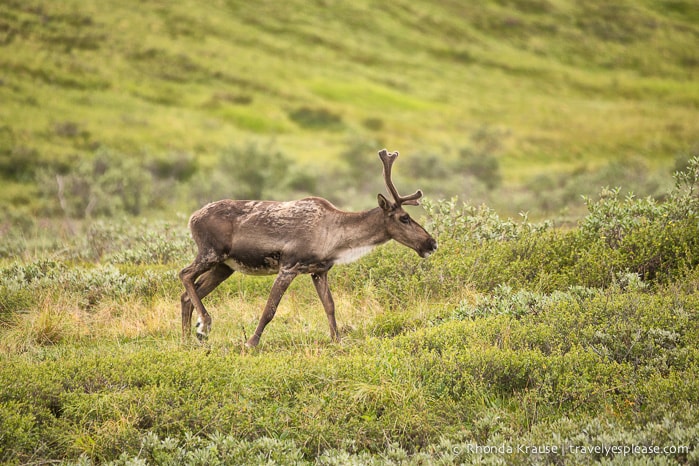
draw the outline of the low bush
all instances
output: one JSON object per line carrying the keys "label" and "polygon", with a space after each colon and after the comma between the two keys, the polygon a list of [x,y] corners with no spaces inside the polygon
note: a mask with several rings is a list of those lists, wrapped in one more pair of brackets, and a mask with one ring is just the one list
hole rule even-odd
{"label": "low bush", "polygon": [[[648,283],[665,284],[685,276],[695,268],[699,260],[699,222],[696,196],[692,187],[697,180],[686,174],[677,174],[678,185],[665,202],[657,202],[650,198],[640,199],[630,196],[621,199],[619,190],[603,190],[597,200],[586,199],[588,214],[581,220],[578,228],[568,230],[554,229],[550,223],[530,223],[525,214],[520,221],[502,219],[486,206],[476,207],[461,203],[456,199],[424,203],[428,218],[427,227],[439,239],[440,251],[427,261],[420,261],[404,248],[392,247],[380,248],[366,260],[344,272],[349,279],[348,287],[360,276],[368,276],[382,281],[390,302],[397,306],[401,298],[416,290],[434,296],[451,296],[454,291],[469,285],[481,290],[493,290],[500,286],[538,290],[544,292],[563,291],[575,286],[605,288],[613,285],[621,274],[635,274]],[[689,169],[699,173],[699,162],[695,160]]]}
{"label": "low bush", "polygon": [[303,128],[314,129],[334,129],[336,130],[342,128],[342,120],[341,116],[328,109],[324,108],[298,107],[300,108],[288,111],[289,118]]}
{"label": "low bush", "polygon": [[[67,457],[82,463],[144,461],[226,464],[241,455],[271,459],[289,455],[301,462],[325,464],[359,457],[379,464],[416,463],[427,458],[466,461],[481,457],[466,445],[503,445],[516,450],[508,455],[482,457],[523,464],[560,460],[560,455],[517,452],[517,445],[596,445],[612,439],[620,445],[643,440],[643,445],[696,445],[697,412],[689,408],[699,402],[697,387],[688,377],[697,370],[696,320],[680,311],[694,308],[695,295],[676,297],[674,307],[659,314],[671,297],[651,295],[645,290],[612,291],[572,291],[543,299],[540,310],[525,317],[496,312],[460,321],[460,315],[392,336],[370,337],[346,347],[305,347],[289,351],[234,353],[227,346],[214,346],[206,356],[198,348],[177,347],[176,343],[141,342],[120,348],[103,340],[32,358],[32,365],[16,358],[0,367],[0,374],[6,382],[0,390],[0,406],[13,409],[1,418],[16,443],[3,443],[7,458]],[[691,449],[667,457],[681,462],[695,454]],[[39,454],[34,445],[21,446],[41,435]],[[452,445],[451,453],[442,446]]]}
{"label": "low bush", "polygon": [[195,247],[186,225],[186,220],[182,219],[181,224],[176,226],[169,222],[155,222],[151,221],[131,222],[97,221],[91,224],[87,231],[87,247],[83,252],[86,259],[103,261],[115,264],[169,264],[186,261],[194,257]]}

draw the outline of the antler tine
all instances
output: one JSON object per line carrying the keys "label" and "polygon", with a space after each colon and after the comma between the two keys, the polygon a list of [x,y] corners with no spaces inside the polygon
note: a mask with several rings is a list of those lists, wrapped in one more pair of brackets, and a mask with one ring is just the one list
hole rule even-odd
{"label": "antler tine", "polygon": [[399,155],[398,151],[390,153],[385,149],[380,150],[378,153],[383,165],[383,171],[385,184],[388,191],[392,196],[395,203],[399,206],[404,204],[407,205],[419,205],[418,199],[422,197],[423,193],[419,190],[412,194],[404,197],[400,196],[392,181],[391,174],[392,165]]}
{"label": "antler tine", "polygon": [[416,206],[420,205],[418,200],[423,196],[423,192],[422,191],[418,189],[416,192],[408,196],[402,197],[401,200],[400,204],[407,205],[412,205]]}
{"label": "antler tine", "polygon": [[388,153],[386,149],[382,149],[378,153],[383,165],[383,173],[385,184],[387,190],[392,196],[395,203],[399,204],[400,197],[391,179],[391,173],[392,165],[398,156],[398,152]]}

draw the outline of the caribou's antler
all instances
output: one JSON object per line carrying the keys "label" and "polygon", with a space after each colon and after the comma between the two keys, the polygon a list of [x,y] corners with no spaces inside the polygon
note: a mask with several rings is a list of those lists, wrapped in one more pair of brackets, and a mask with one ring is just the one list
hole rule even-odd
{"label": "caribou's antler", "polygon": [[418,199],[420,199],[423,195],[422,191],[419,190],[412,194],[407,196],[401,197],[394,185],[391,178],[391,169],[393,163],[399,154],[397,151],[390,153],[385,149],[380,150],[378,153],[383,165],[383,172],[385,184],[388,191],[392,196],[397,206],[406,205],[419,205]]}

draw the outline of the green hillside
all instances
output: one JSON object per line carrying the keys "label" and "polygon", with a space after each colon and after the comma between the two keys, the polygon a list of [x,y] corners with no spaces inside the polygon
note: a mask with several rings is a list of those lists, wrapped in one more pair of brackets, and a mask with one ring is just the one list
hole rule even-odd
{"label": "green hillside", "polygon": [[481,2],[433,2],[397,1],[388,3],[317,1],[260,2],[216,1],[208,2],[60,1],[4,0],[0,6],[0,171],[4,186],[1,202],[37,214],[47,210],[32,200],[53,173],[71,173],[81,160],[91,159],[100,147],[142,160],[186,160],[200,173],[213,166],[230,145],[271,144],[315,177],[325,174],[322,167],[342,166],[349,147],[367,147],[361,154],[373,163],[374,151],[384,146],[404,153],[406,166],[429,154],[432,160],[454,160],[462,149],[472,147],[484,132],[495,137],[497,150],[492,152],[507,186],[525,186],[542,173],[563,173],[574,168],[596,169],[611,160],[643,160],[644,168],[662,171],[667,178],[675,156],[692,150],[699,140],[699,6],[693,1],[576,2],[565,0],[504,0]]}

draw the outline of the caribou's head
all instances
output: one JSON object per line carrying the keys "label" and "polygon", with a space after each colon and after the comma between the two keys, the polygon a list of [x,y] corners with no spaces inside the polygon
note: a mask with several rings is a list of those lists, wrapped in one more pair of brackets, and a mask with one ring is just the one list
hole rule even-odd
{"label": "caribou's head", "polygon": [[383,174],[387,190],[393,198],[393,202],[381,194],[378,195],[378,203],[383,211],[387,231],[391,238],[402,244],[415,250],[421,257],[426,258],[437,249],[437,242],[423,227],[413,220],[401,206],[406,205],[419,205],[418,199],[424,194],[419,190],[409,196],[400,196],[391,179],[391,168],[393,163],[398,156],[399,152],[388,153],[385,148],[378,153],[383,165]]}

